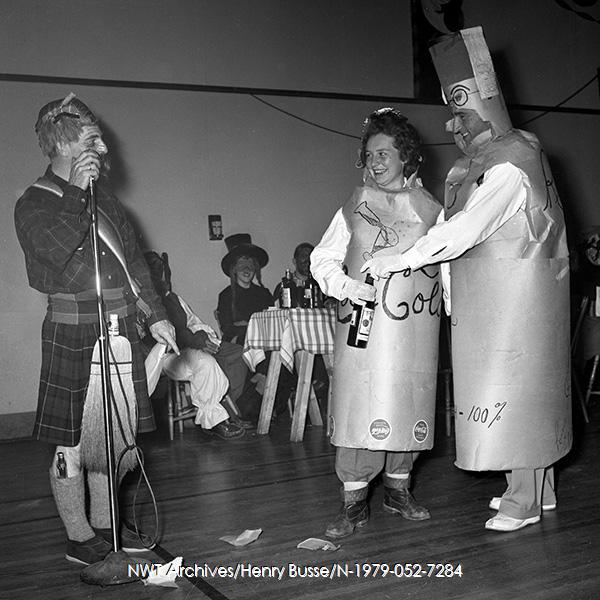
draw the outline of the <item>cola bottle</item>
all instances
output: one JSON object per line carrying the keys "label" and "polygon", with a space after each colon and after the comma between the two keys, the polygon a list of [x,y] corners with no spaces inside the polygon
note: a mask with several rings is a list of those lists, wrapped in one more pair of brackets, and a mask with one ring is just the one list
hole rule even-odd
{"label": "cola bottle", "polygon": [[[358,348],[366,348],[368,343],[375,307],[375,300],[369,300],[364,305],[352,303],[353,308],[348,335],[347,345]],[[371,275],[367,274],[364,282],[369,285],[373,285],[374,281]]]}

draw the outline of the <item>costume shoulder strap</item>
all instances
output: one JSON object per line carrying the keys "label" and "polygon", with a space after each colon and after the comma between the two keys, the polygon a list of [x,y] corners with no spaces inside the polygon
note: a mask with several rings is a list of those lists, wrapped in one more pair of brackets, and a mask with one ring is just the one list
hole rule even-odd
{"label": "costume shoulder strap", "polygon": [[55,183],[46,177],[42,176],[35,181],[32,185],[32,187],[35,187],[49,191],[60,197],[64,196],[63,195],[63,190]]}
{"label": "costume shoulder strap", "polygon": [[[99,236],[112,252],[122,266],[131,288],[137,299],[138,307],[149,317],[152,313],[150,307],[141,299],[139,285],[135,282],[128,269],[125,257],[124,249],[122,240],[118,230],[104,211],[98,207],[98,232]],[[37,188],[46,190],[53,193],[59,197],[63,197],[63,190],[55,183],[43,175],[35,181],[31,186]]]}

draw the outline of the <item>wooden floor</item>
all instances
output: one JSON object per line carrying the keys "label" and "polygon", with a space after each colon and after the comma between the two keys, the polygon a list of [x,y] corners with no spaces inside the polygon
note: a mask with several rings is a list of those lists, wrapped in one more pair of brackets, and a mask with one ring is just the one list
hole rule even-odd
{"label": "wooden floor", "polygon": [[[559,470],[559,509],[545,514],[541,522],[516,533],[487,532],[482,525],[492,514],[487,507],[489,497],[503,493],[504,477],[496,473],[474,474],[453,467],[453,439],[445,437],[440,413],[436,448],[420,459],[415,475],[414,495],[431,510],[432,520],[414,523],[382,512],[382,485],[375,484],[370,502],[372,513],[369,525],[332,552],[300,550],[295,546],[307,537],[323,537],[324,526],[339,508],[338,482],[334,473],[334,451],[321,428],[308,428],[303,443],[289,443],[289,419],[276,424],[268,436],[249,435],[239,441],[227,442],[209,438],[192,426],[170,443],[162,416],[158,432],[140,436],[151,484],[157,499],[161,532],[160,544],[150,558],[160,563],[182,555],[185,565],[204,567],[287,567],[284,577],[202,577],[177,579],[177,589],[146,586],[139,582],[107,588],[86,585],[79,580],[79,567],[64,560],[65,534],[52,501],[47,476],[48,452],[45,446],[25,439],[0,444],[0,566],[0,599],[112,599],[294,599],[305,598],[334,600],[367,598],[372,599],[591,599],[600,597],[600,488],[597,463],[600,456],[600,405],[592,408],[592,422],[584,426],[576,416],[576,446]],[[260,528],[263,534],[252,544],[239,549],[219,540],[220,536]],[[149,492],[141,491],[136,511],[147,531],[154,524]],[[332,578],[294,576],[288,565],[301,570],[307,566],[335,568]],[[441,577],[438,566],[427,576],[430,563],[460,565],[463,576]],[[123,516],[130,517],[134,485],[128,480],[124,496]],[[375,562],[389,566],[389,575],[364,576]],[[401,569],[408,563],[423,565],[422,577],[407,577],[411,569]]]}

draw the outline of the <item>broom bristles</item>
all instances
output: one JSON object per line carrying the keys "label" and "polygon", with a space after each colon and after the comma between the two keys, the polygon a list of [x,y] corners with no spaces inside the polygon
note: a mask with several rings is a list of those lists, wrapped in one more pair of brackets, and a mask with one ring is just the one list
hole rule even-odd
{"label": "broom bristles", "polygon": [[[132,377],[132,368],[131,347],[129,341],[122,336],[110,336],[110,380],[113,393],[109,395],[112,410],[113,454],[116,468],[121,453],[128,447],[133,448],[137,430],[137,408]],[[107,474],[107,465],[103,401],[99,342],[97,342],[94,349],[87,393],[83,411],[81,441],[81,457],[83,466],[89,470]],[[136,454],[133,449],[128,449],[119,464],[119,474],[121,475],[137,466]]]}

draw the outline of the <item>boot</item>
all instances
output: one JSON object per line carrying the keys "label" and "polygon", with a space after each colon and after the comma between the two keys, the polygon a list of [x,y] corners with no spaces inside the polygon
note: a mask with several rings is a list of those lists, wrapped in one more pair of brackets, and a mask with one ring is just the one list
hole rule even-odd
{"label": "boot", "polygon": [[383,507],[385,512],[396,514],[400,514],[404,519],[416,521],[429,519],[431,516],[427,508],[418,505],[408,488],[410,479],[397,479],[384,476],[384,496]]}
{"label": "boot", "polygon": [[369,517],[369,511],[366,500],[368,491],[368,486],[355,490],[347,491],[342,489],[343,499],[343,505],[341,510],[335,520],[328,524],[325,535],[334,539],[344,538],[353,534],[355,529],[363,527],[367,524]]}

